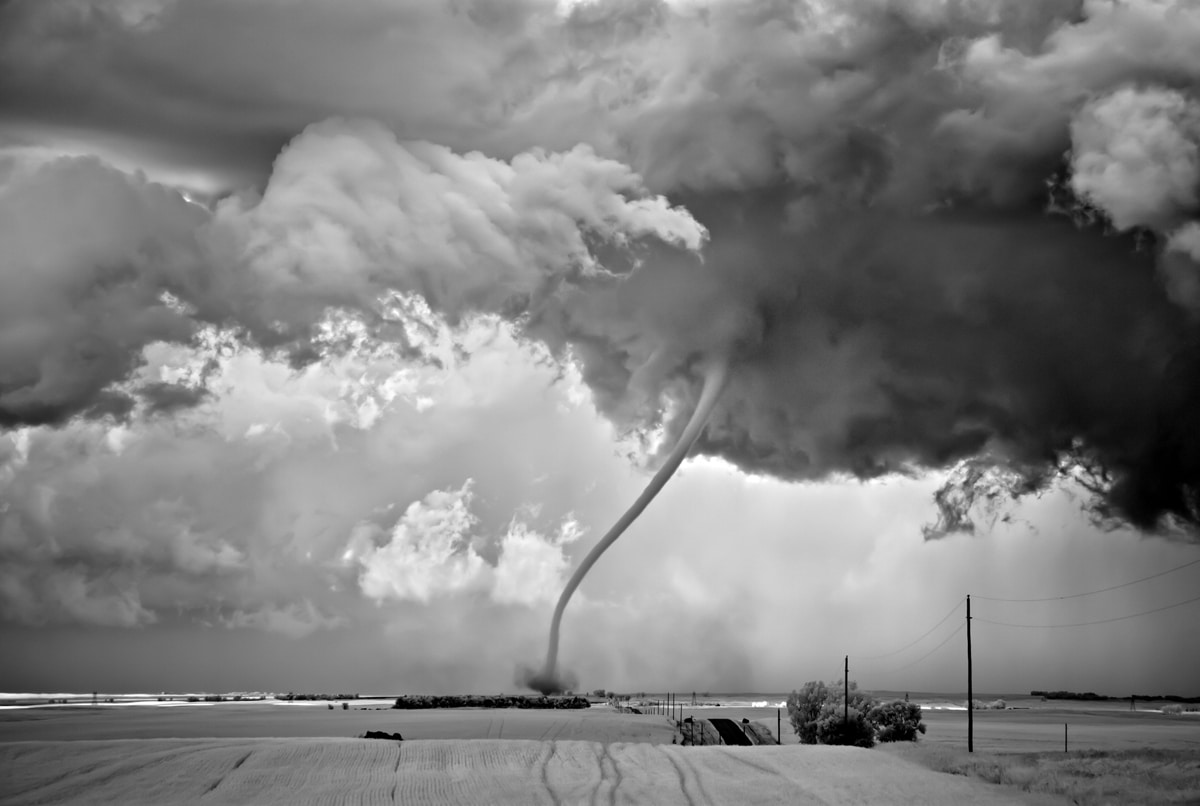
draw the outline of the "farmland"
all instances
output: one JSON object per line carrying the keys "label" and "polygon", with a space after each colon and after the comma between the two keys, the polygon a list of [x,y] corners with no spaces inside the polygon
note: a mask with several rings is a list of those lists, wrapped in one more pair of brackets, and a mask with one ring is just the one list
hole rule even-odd
{"label": "farmland", "polygon": [[74,802],[136,804],[188,803],[333,804],[506,804],[645,803],[668,804],[736,803],[843,804],[856,803],[983,804],[1041,803],[968,778],[937,773],[882,752],[836,747],[711,747],[572,741],[490,740],[399,742],[329,738],[321,739],[175,739],[0,743],[0,766],[8,772],[0,782],[0,801],[14,805]]}

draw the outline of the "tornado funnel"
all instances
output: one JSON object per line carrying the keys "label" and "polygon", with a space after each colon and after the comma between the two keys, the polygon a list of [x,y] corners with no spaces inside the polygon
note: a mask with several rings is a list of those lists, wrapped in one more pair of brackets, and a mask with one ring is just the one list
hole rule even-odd
{"label": "tornado funnel", "polygon": [[693,413],[671,453],[640,495],[603,537],[588,553],[568,581],[559,598],[551,621],[547,654],[543,668],[538,672],[527,671],[520,683],[545,695],[564,692],[569,686],[556,669],[561,621],[570,598],[598,559],[624,532],[637,519],[677,470],[701,432],[725,383],[728,372],[728,361],[723,359],[714,363],[706,373],[700,398]]}

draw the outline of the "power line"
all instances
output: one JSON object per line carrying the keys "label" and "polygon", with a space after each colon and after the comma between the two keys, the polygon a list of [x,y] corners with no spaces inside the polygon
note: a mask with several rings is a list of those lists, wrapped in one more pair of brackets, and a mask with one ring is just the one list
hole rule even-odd
{"label": "power line", "polygon": [[907,669],[918,664],[933,654],[947,643],[965,628],[965,622],[960,626],[936,646],[924,655],[912,662],[901,667],[888,671],[893,674]]}
{"label": "power line", "polygon": [[955,614],[962,605],[963,601],[959,600],[950,611],[931,628],[916,639],[897,650],[879,655],[861,656],[855,656],[862,660],[875,660],[890,657],[906,650],[917,644],[935,631],[953,615]]}
{"label": "power line", "polygon": [[1137,613],[1106,619],[1065,624],[1021,624],[987,619],[976,616],[975,620],[990,624],[1002,626],[1024,628],[1060,628],[1085,626],[1108,623],[1125,620],[1164,611],[1200,601],[1200,596],[1184,601]]}
{"label": "power line", "polygon": [[1200,558],[1185,564],[1134,580],[1100,589],[1074,594],[1040,598],[1014,599],[981,596],[975,595],[976,599],[998,602],[1016,603],[1021,602],[1045,602],[1078,598],[1115,590],[1169,574],[1200,563]]}

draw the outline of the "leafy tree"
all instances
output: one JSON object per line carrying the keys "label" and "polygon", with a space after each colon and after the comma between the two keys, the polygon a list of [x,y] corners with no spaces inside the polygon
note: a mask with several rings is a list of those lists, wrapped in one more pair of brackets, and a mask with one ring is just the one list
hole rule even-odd
{"label": "leafy tree", "polygon": [[822,708],[828,698],[829,688],[821,681],[807,681],[799,691],[793,691],[787,701],[789,719],[797,736],[803,744],[817,744],[816,724]]}
{"label": "leafy tree", "polygon": [[919,704],[898,700],[876,705],[867,715],[867,719],[876,728],[878,741],[882,742],[905,741],[917,741],[918,733],[925,733],[926,727],[921,720],[921,712]]}
{"label": "leafy tree", "polygon": [[875,745],[875,730],[865,713],[854,707],[844,710],[844,704],[826,703],[822,708],[815,726],[817,741],[822,744],[837,745],[846,745],[869,748]]}
{"label": "leafy tree", "polygon": [[[837,744],[869,747],[874,745],[874,728],[866,716],[877,703],[872,696],[859,689],[856,682],[851,681],[848,698],[842,682],[809,681],[798,691],[793,691],[788,700],[789,720],[801,742],[807,744]],[[846,699],[849,700],[849,712],[845,711]]]}

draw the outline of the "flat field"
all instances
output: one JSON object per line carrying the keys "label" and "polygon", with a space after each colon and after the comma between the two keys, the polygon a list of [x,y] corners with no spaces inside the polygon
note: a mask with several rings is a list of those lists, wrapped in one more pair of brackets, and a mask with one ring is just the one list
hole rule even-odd
{"label": "flat field", "polygon": [[[65,706],[0,711],[0,797],[4,804],[233,802],[280,803],[624,803],[1026,803],[1055,804],[1067,802],[1048,795],[1015,789],[1017,754],[1061,755],[1062,723],[1068,722],[1072,757],[1080,751],[1182,753],[1181,758],[1200,758],[1200,718],[1148,712],[1049,708],[975,713],[976,760],[1000,756],[1008,773],[983,779],[959,763],[935,765],[925,756],[966,748],[966,712],[925,711],[928,730],[919,747],[893,752],[826,747],[799,747],[783,712],[784,747],[683,747],[670,744],[676,735],[666,716],[623,714],[602,706],[579,711],[500,709],[392,710],[383,703],[352,703],[347,710],[316,704],[253,702],[171,707]],[[684,709],[685,716],[751,719],[776,732],[775,708]],[[354,739],[368,729],[402,733],[404,743]],[[1123,792],[1150,791],[1131,778]],[[1010,787],[994,787],[987,780],[1001,780]]]}
{"label": "flat field", "polygon": [[505,740],[395,742],[338,738],[310,739],[173,739],[0,743],[0,801],[9,804],[88,803],[139,804],[189,803],[328,804],[653,804],[692,806],[699,804],[920,804],[928,806],[1060,803],[1013,792],[966,777],[935,772],[887,753],[840,747],[687,747],[641,743]]}
{"label": "flat field", "polygon": [[444,739],[550,739],[628,742],[671,743],[673,731],[667,717],[624,714],[602,707],[574,710],[502,709],[463,709],[391,710],[386,704],[372,705],[351,704],[349,710],[329,709],[322,703],[219,703],[205,706],[158,707],[106,706],[74,706],[0,711],[0,742],[27,740],[194,738],[311,737],[355,737],[369,730],[399,732],[407,740]]}

